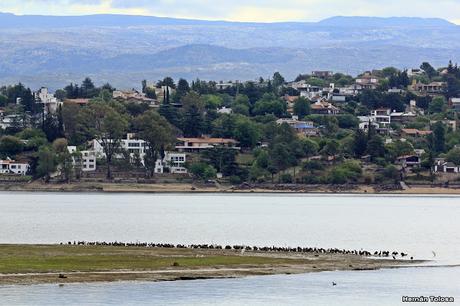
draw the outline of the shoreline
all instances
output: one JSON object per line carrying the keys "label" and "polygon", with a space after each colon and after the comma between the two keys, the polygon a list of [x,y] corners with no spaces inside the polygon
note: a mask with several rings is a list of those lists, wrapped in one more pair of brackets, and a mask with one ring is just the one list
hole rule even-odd
{"label": "shoreline", "polygon": [[391,195],[395,196],[404,195],[412,195],[416,196],[427,195],[440,195],[453,196],[460,195],[460,188],[430,187],[422,187],[412,186],[403,190],[377,190],[375,186],[367,185],[354,185],[352,189],[348,186],[312,185],[299,185],[294,188],[279,188],[275,185],[270,188],[263,188],[259,187],[249,188],[237,188],[230,186],[205,186],[192,184],[176,183],[167,184],[163,183],[153,184],[119,183],[93,183],[47,184],[32,182],[33,183],[20,184],[0,183],[0,191],[21,192],[66,192],[123,193],[145,193],[168,194],[303,194],[320,195],[331,194],[354,195]]}
{"label": "shoreline", "polygon": [[11,285],[56,284],[125,281],[150,281],[154,282],[167,281],[230,278],[239,278],[249,276],[296,274],[330,271],[352,271],[375,270],[390,268],[414,267],[429,261],[380,258],[348,254],[251,251],[216,249],[188,249],[149,247],[80,246],[76,245],[9,245],[0,245],[0,286]]}

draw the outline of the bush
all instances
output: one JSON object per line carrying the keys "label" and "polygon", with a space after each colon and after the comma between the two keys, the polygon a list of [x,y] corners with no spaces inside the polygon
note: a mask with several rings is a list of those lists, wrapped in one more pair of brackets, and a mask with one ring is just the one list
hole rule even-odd
{"label": "bush", "polygon": [[291,174],[285,174],[281,175],[280,179],[281,183],[288,184],[293,183],[293,179]]}
{"label": "bush", "polygon": [[375,182],[375,178],[372,174],[368,173],[367,172],[364,176],[364,183],[367,184],[373,184]]}
{"label": "bush", "polygon": [[213,167],[204,163],[200,162],[198,163],[194,163],[190,165],[188,169],[193,176],[193,177],[204,181],[212,179],[216,177],[217,173],[216,169]]}
{"label": "bush", "polygon": [[310,161],[306,161],[302,166],[302,167],[304,170],[312,172],[318,170],[323,170],[324,168],[323,164],[320,161],[316,160],[308,160]]}
{"label": "bush", "polygon": [[394,181],[394,183],[399,183],[401,178],[399,170],[394,166],[393,165],[389,165],[383,170],[382,175],[384,179]]}
{"label": "bush", "polygon": [[229,178],[229,182],[234,185],[237,185],[242,183],[242,179],[238,176],[234,175],[235,176],[230,176]]}
{"label": "bush", "polygon": [[314,175],[307,175],[302,177],[302,183],[307,184],[317,184],[321,183],[320,178],[318,176]]}
{"label": "bush", "polygon": [[327,177],[328,182],[332,184],[343,184],[347,183],[348,179],[348,175],[347,170],[336,167],[338,168],[334,168]]}
{"label": "bush", "polygon": [[327,177],[327,181],[332,184],[344,184],[348,182],[356,182],[362,175],[362,171],[361,167],[359,163],[353,160],[344,162],[342,165],[333,168]]}

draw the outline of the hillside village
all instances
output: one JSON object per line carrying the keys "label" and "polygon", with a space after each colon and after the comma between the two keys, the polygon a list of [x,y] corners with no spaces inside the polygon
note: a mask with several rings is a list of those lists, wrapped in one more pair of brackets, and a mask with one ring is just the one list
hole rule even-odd
{"label": "hillside village", "polygon": [[33,91],[22,84],[0,87],[0,182],[37,181],[48,183],[107,181],[114,182],[194,182],[203,184],[254,185],[376,185],[397,188],[410,184],[453,186],[460,185],[460,133],[458,129],[460,108],[460,68],[450,62],[447,66],[436,69],[428,63],[403,71],[390,67],[379,70],[367,71],[356,77],[330,71],[314,71],[308,74],[300,74],[294,81],[287,81],[277,72],[271,78],[252,81],[209,81],[180,79],[177,83],[169,77],[153,83],[143,80],[139,89],[119,90],[106,83],[98,88],[88,77],[80,85],[71,84],[51,94],[46,87]]}

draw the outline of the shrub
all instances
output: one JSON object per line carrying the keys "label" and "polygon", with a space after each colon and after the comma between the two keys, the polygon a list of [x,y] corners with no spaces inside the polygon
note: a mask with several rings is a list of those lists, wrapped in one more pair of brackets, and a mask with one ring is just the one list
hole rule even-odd
{"label": "shrub", "polygon": [[235,176],[230,176],[229,178],[229,182],[234,185],[240,184],[242,183],[242,179],[238,176],[234,175]]}
{"label": "shrub", "polygon": [[280,179],[281,183],[289,184],[293,182],[293,179],[291,174],[285,174],[281,175]]}

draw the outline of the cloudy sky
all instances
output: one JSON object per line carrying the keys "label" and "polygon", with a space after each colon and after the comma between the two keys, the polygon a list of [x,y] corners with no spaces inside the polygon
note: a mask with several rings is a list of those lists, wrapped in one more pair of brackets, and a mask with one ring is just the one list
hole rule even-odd
{"label": "cloudy sky", "polygon": [[76,15],[102,13],[115,13],[162,16],[201,19],[242,21],[259,21],[263,22],[280,21],[315,21],[336,15],[349,16],[404,16],[427,17],[439,17],[460,24],[460,0],[0,0],[0,11],[18,14],[65,15]]}

